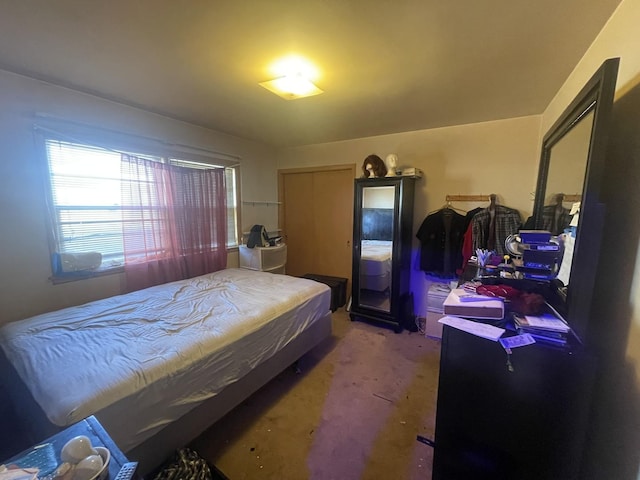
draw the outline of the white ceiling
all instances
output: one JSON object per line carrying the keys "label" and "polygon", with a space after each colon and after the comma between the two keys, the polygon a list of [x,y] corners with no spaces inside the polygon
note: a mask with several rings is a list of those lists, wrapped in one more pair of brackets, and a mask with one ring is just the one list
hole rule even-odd
{"label": "white ceiling", "polygon": [[[316,143],[529,115],[542,113],[621,0],[321,0],[0,0],[0,67],[234,135],[281,146]],[[257,84],[270,78],[269,63],[290,51],[304,55],[322,70],[316,83],[325,94],[293,101],[281,99]]]}

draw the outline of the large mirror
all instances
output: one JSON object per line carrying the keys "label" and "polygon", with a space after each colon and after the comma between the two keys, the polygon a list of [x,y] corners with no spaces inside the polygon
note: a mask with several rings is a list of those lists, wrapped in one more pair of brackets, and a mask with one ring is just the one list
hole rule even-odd
{"label": "large mirror", "polygon": [[576,208],[581,200],[582,192],[588,157],[591,133],[593,124],[594,113],[592,109],[587,113],[551,148],[548,173],[544,196],[545,200],[542,217],[543,223],[542,228],[550,230],[553,235],[562,234],[570,225],[573,215],[571,210]]}
{"label": "large mirror", "polygon": [[391,312],[391,299],[392,265],[395,186],[367,186],[362,189],[362,203],[360,251],[359,286],[360,305],[383,312]]}
{"label": "large mirror", "polygon": [[580,339],[585,340],[588,332],[589,312],[599,250],[604,209],[600,198],[600,180],[602,173],[619,58],[606,60],[544,137],[542,148],[534,208],[534,222],[537,229],[549,230],[555,235],[562,235],[564,250],[563,260],[558,277],[554,282],[555,292],[552,302],[561,315],[568,321]]}

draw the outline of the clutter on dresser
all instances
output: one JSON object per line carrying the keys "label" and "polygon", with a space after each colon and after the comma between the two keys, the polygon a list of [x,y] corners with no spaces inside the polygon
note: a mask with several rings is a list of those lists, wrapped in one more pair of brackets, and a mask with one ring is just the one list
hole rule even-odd
{"label": "clutter on dresser", "polygon": [[537,341],[553,345],[562,346],[567,344],[569,334],[571,329],[564,321],[552,313],[546,313],[538,316],[530,315],[514,315],[513,318],[515,326],[519,334],[529,334]]}
{"label": "clutter on dresser", "polygon": [[517,258],[515,270],[524,278],[544,280],[550,280],[557,277],[563,258],[564,247],[560,236],[552,235],[550,231],[544,230],[522,230],[515,234],[509,235],[505,241],[505,246],[506,250]]}

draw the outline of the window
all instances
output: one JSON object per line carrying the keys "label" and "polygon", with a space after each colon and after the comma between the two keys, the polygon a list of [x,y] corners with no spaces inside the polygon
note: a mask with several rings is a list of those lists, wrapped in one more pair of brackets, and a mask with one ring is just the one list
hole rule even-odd
{"label": "window", "polygon": [[[101,271],[122,266],[124,261],[121,202],[121,153],[93,146],[67,142],[54,139],[45,139],[50,181],[50,213],[53,235],[54,273],[61,273],[54,263],[59,254],[73,254],[99,251],[102,255]],[[236,167],[225,167],[227,202],[227,247],[238,246],[238,229],[237,174]],[[199,162],[135,153],[130,153],[135,156],[161,162],[167,162],[189,168],[204,168],[215,166],[216,159],[212,158],[210,163]]]}
{"label": "window", "polygon": [[[236,168],[228,167],[225,170],[227,210],[227,247],[234,247],[239,245],[238,239],[239,235],[238,226],[239,222],[238,213],[238,197]],[[206,163],[196,162],[185,160],[180,160],[171,158],[169,161],[172,165],[184,166],[192,168],[209,168],[213,165]]]}

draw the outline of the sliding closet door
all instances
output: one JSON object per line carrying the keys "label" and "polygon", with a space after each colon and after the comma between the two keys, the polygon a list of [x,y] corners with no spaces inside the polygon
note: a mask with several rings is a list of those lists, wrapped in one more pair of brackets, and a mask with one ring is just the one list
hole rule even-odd
{"label": "sliding closet door", "polygon": [[353,216],[353,180],[355,176],[355,167],[352,165],[279,170],[279,195],[281,203],[280,220],[288,250],[287,273],[293,275],[302,275],[309,273],[351,278],[351,247]]}
{"label": "sliding closet door", "polygon": [[313,172],[302,172],[282,175],[282,186],[283,192],[280,193],[284,217],[280,216],[280,220],[284,235],[284,239],[287,245],[287,261],[286,272],[291,275],[300,276],[306,273],[314,273],[315,262],[312,244],[316,244],[313,238],[314,227],[313,198]]}
{"label": "sliding closet door", "polygon": [[314,226],[316,242],[315,249],[316,269],[321,269],[325,271],[317,273],[346,278],[351,278],[352,247],[351,249],[353,217],[353,172],[345,170],[318,172],[314,173],[314,207],[316,222]]}

